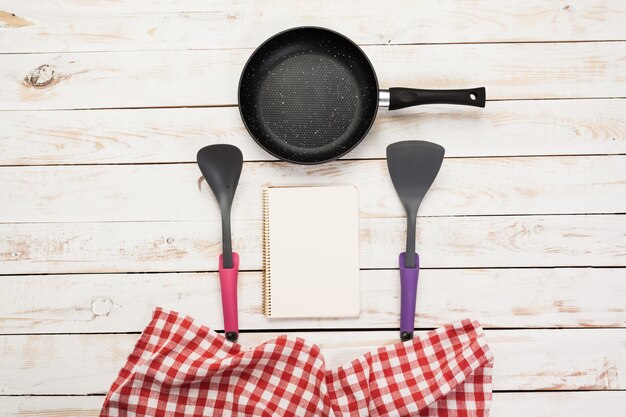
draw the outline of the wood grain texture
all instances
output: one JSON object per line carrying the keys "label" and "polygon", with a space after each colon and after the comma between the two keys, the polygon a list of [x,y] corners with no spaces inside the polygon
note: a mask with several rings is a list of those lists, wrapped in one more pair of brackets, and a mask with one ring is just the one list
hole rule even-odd
{"label": "wood grain texture", "polygon": [[[0,89],[3,93],[0,110],[74,109],[233,105],[237,103],[237,85],[242,67],[253,50],[248,49],[206,50],[134,52],[29,54],[0,54]],[[376,70],[381,88],[398,86],[428,88],[468,88],[486,86],[488,99],[588,98],[626,97],[626,42],[605,42],[601,43],[469,44],[382,46],[364,47]],[[33,86],[28,80],[34,71],[42,65],[47,65],[55,71],[52,80],[44,86]],[[412,108],[402,113],[420,112]]]}
{"label": "wood grain texture", "polygon": [[[218,143],[229,143],[240,147],[247,160],[274,160],[257,145],[245,130],[237,108],[187,108],[83,111],[32,111],[0,112],[0,141],[3,150],[0,154],[0,165],[92,164],[121,163],[195,162],[195,152],[203,146]],[[371,131],[359,146],[348,154],[346,158],[384,158],[386,146],[396,141],[420,139],[433,140],[445,147],[447,157],[602,154],[626,154],[626,100],[617,99],[595,100],[562,100],[490,102],[484,110],[446,106],[424,106],[412,113],[380,111]]]}
{"label": "wood grain texture", "polygon": [[[213,194],[195,163],[181,165],[21,167],[0,167],[0,194],[6,196],[13,204],[0,206],[1,222],[143,221],[187,221],[220,220],[220,212]],[[419,216],[618,213],[626,213],[626,156],[446,159],[438,176],[420,209]],[[386,160],[370,160],[366,161],[342,161],[320,165],[306,166],[275,162],[245,163],[231,217],[240,220],[262,220],[262,190],[269,186],[333,185],[348,184],[358,187],[361,218],[404,217],[405,213],[388,174]]]}
{"label": "wood grain texture", "polygon": [[[432,328],[472,316],[488,328],[577,327],[626,327],[626,268],[614,269],[568,268],[558,269],[427,270],[420,271],[415,328]],[[141,331],[149,320],[152,311],[158,306],[189,314],[215,329],[223,329],[219,281],[215,273],[179,273],[173,274],[134,274],[7,276],[0,278],[0,293],[9,295],[0,306],[0,333],[11,334],[74,332],[78,333],[129,332]],[[241,329],[398,328],[400,313],[400,290],[398,270],[363,270],[360,283],[361,311],[358,318],[276,320],[265,317],[262,312],[262,277],[260,272],[240,273],[238,287],[239,323]]]}
{"label": "wood grain texture", "polygon": [[[626,332],[619,329],[574,329],[570,330],[492,330],[487,332],[488,342],[495,358],[493,386],[495,390],[613,390],[626,388]],[[0,382],[0,394],[28,393],[33,394],[85,394],[106,392],[138,338],[136,334],[114,334],[105,336],[95,335],[44,335],[0,336],[0,364],[4,377]],[[290,333],[320,346],[328,368],[334,368],[353,359],[362,354],[377,347],[398,341],[398,331],[347,332]],[[279,333],[241,333],[239,340],[244,346],[253,346],[276,337]]]}
{"label": "wood grain texture", "polygon": [[[217,222],[107,222],[103,223],[26,223],[0,224],[0,269],[6,274],[119,272],[217,271],[217,258],[221,252],[221,225]],[[576,215],[568,216],[430,217],[417,219],[417,246],[423,268],[453,267],[458,268],[577,266],[626,266],[626,223],[621,215]],[[402,251],[405,234],[405,219],[361,219],[360,250],[360,268],[397,268],[397,254]],[[241,270],[261,270],[261,221],[234,221],[233,226],[233,247],[241,256]]]}
{"label": "wood grain texture", "polygon": [[[589,391],[585,392],[496,392],[493,396],[490,417],[586,417],[596,414],[601,408],[603,417],[623,417],[623,411],[626,407],[626,393],[617,391]],[[63,396],[27,397],[0,397],[0,417],[98,417],[105,396],[81,396],[67,397]]]}
{"label": "wood grain texture", "polygon": [[[273,0],[260,2],[228,1],[188,1],[182,2],[130,1],[116,2],[114,9],[107,1],[15,2],[2,0],[0,7],[7,14],[0,17],[0,26],[7,29],[0,38],[3,44],[2,53],[116,50],[201,49],[254,47],[270,36],[289,27],[308,25],[328,27],[338,30],[362,44],[440,43],[605,40],[626,39],[623,22],[626,17],[626,8],[622,2],[603,1],[570,3],[556,0],[536,0],[512,3],[505,8],[496,0],[438,2],[438,7],[431,7],[428,2],[407,0],[387,2],[382,13],[377,0],[349,1],[284,2]],[[74,17],[70,25],[67,19],[67,9],[72,10]]]}
{"label": "wood grain texture", "polygon": [[[303,10],[311,10],[311,18],[329,16],[338,13],[343,13],[341,20],[347,24],[350,20],[370,16],[382,19],[389,17],[375,15],[372,11],[361,8],[355,9],[351,0],[346,0],[346,5],[334,3],[327,0],[321,0],[318,8],[306,3],[283,4],[275,0],[268,0],[262,4],[264,7],[246,1],[234,0],[228,5],[214,0],[175,0],[168,2],[157,0],[114,0],[115,12],[122,13],[137,13],[214,12],[219,8],[233,8],[248,19],[253,19],[255,11],[266,14],[266,18],[271,19],[276,8],[283,13],[303,13]],[[411,11],[418,14],[425,21],[438,13],[447,14],[457,10],[466,10],[468,14],[487,11],[493,8],[493,13],[505,16],[519,11],[528,10],[530,16],[525,17],[524,24],[539,24],[540,16],[534,14],[532,8],[541,9],[557,8],[563,9],[568,3],[551,0],[541,2],[530,0],[523,5],[513,4],[507,8],[502,8],[496,0],[445,0],[440,2],[441,8],[428,8],[429,3],[424,0],[416,0],[412,2],[404,0],[395,0],[384,5],[388,15],[392,10],[402,19],[401,13]],[[33,11],[40,10],[44,7],[48,10],[54,10],[65,6],[77,13],[88,12],[110,12],[105,6],[111,6],[111,0],[51,0],[43,5],[35,0],[22,0],[19,4],[21,10]],[[616,13],[620,10],[619,6],[605,0],[587,0],[578,5],[579,11],[588,10],[587,16],[579,16],[586,19],[597,13],[596,18],[608,22],[617,17],[608,15],[605,10]],[[357,3],[371,8],[380,9],[382,3],[371,0],[364,0]],[[402,29],[403,34],[418,29],[413,25]],[[485,26],[474,26],[476,32],[489,29]],[[245,33],[234,33],[233,36],[245,36]],[[596,30],[608,30],[597,25]],[[523,27],[524,32],[530,32],[529,27]],[[520,19],[524,16],[511,16]]]}
{"label": "wood grain texture", "polygon": [[[397,253],[402,250],[405,231],[401,208],[390,184],[383,159],[387,145],[400,140],[430,140],[444,145],[448,159],[419,213],[417,245],[422,259],[416,326],[421,331],[469,316],[484,323],[496,360],[494,385],[495,392],[492,417],[623,416],[626,402],[626,120],[626,3],[609,0],[531,0],[504,4],[496,0],[443,0],[435,5],[425,0],[300,1],[136,0],[0,0],[0,373],[0,416],[96,416],[106,391],[135,342],[140,331],[157,305],[189,313],[218,330],[222,325],[216,259],[221,250],[216,204],[193,162],[198,148],[213,143],[233,143],[241,148],[247,161],[235,206],[234,245],[242,257],[239,291],[241,328],[265,333],[242,333],[243,344],[255,345],[284,331],[319,330],[294,334],[321,345],[331,367],[395,339],[398,319]],[[368,137],[343,161],[319,167],[299,167],[278,163],[255,144],[244,129],[235,105],[239,74],[252,49],[273,33],[298,25],[319,25],[337,29],[362,45],[376,68],[381,87],[451,88],[485,86],[489,100],[485,109],[438,105],[380,113]],[[361,315],[358,319],[269,321],[260,313],[261,258],[260,189],[267,184],[355,184],[360,188],[361,226]]]}

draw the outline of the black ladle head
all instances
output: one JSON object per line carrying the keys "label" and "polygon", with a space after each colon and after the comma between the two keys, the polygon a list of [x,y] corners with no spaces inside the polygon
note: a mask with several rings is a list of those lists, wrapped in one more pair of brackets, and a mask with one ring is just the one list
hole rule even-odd
{"label": "black ladle head", "polygon": [[232,145],[222,144],[217,144],[204,147],[198,151],[197,158],[198,165],[206,181],[212,190],[216,198],[221,211],[222,223],[223,263],[225,268],[232,268],[233,264],[232,257],[232,251],[230,227],[230,214],[232,204],[241,173],[243,164],[243,156],[239,148]]}
{"label": "black ladle head", "polygon": [[441,167],[445,151],[443,147],[435,143],[424,141],[404,141],[391,144],[387,148],[387,165],[394,186],[406,212],[407,218],[407,243],[405,259],[406,267],[411,268],[415,267],[415,223],[418,209],[425,195],[434,181]]}

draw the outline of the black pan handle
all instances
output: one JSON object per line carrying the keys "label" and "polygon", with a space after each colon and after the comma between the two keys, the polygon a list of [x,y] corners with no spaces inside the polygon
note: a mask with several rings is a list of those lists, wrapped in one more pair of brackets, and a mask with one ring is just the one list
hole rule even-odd
{"label": "black pan handle", "polygon": [[485,107],[486,96],[485,87],[466,89],[444,90],[415,89],[405,88],[389,88],[389,110],[394,110],[412,106],[427,104],[446,104],[465,105],[479,107]]}

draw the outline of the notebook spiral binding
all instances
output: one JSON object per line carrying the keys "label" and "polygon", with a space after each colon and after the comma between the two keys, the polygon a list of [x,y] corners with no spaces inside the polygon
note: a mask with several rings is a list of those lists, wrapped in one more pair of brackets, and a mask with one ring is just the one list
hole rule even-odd
{"label": "notebook spiral binding", "polygon": [[263,311],[266,316],[271,316],[272,307],[271,296],[271,287],[270,260],[269,233],[270,235],[269,220],[269,190],[264,188],[263,193],[263,293],[264,297],[263,304]]}

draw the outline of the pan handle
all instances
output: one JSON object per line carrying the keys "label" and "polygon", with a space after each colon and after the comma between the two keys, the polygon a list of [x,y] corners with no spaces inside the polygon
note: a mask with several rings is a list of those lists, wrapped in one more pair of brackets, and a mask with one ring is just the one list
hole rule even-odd
{"label": "pan handle", "polygon": [[387,91],[383,90],[380,91],[380,106],[388,105],[389,110],[394,110],[412,106],[427,104],[448,104],[465,105],[479,107],[485,107],[486,93],[484,86],[479,88],[467,89],[443,90],[415,89],[405,88],[391,88]]}

